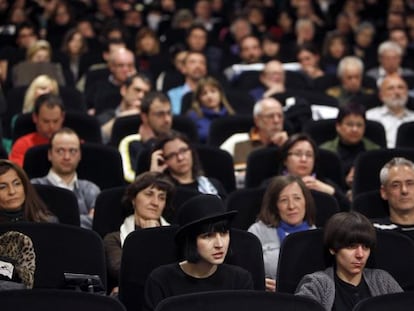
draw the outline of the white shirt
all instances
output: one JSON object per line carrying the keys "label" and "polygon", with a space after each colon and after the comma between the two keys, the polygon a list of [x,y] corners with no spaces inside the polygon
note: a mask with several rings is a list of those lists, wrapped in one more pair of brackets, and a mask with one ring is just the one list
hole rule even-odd
{"label": "white shirt", "polygon": [[403,115],[399,117],[395,115],[385,106],[380,106],[382,107],[377,107],[370,109],[366,112],[366,119],[372,120],[380,122],[384,127],[386,135],[387,145],[388,148],[395,148],[398,128],[401,124],[414,121],[414,113],[406,108]]}

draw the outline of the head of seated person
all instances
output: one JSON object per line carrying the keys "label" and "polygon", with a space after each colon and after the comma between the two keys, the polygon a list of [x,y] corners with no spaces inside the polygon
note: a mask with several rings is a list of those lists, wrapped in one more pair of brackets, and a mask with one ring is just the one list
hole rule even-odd
{"label": "head of seated person", "polygon": [[33,80],[27,89],[25,94],[22,112],[25,113],[33,111],[35,101],[40,95],[51,93],[57,95],[59,94],[59,89],[57,81],[51,77],[47,75],[40,75]]}
{"label": "head of seated person", "polygon": [[56,221],[56,217],[53,216],[39,197],[36,191],[32,185],[27,175],[21,167],[11,161],[5,160],[0,160],[0,223],[17,222],[21,221],[40,222],[52,222]]}

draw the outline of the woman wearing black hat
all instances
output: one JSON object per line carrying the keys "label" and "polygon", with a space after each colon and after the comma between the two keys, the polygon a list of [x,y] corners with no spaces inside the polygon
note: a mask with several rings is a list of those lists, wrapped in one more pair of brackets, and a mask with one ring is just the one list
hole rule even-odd
{"label": "woman wearing black hat", "polygon": [[145,303],[144,310],[154,310],[159,302],[167,297],[204,291],[241,289],[253,289],[253,282],[250,273],[240,267],[229,265],[223,263],[227,253],[230,241],[229,229],[230,223],[236,212],[234,211],[226,212],[223,203],[216,195],[199,195],[187,201],[180,209],[178,215],[179,228],[175,236],[177,244],[182,252],[184,261],[161,266],[152,271],[147,281],[145,291]]}

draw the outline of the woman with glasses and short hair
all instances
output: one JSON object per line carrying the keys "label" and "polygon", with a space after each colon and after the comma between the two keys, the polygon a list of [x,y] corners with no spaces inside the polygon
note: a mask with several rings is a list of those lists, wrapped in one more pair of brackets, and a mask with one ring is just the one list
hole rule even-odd
{"label": "woman with glasses and short hair", "polygon": [[223,200],[227,194],[221,182],[213,178],[203,176],[198,155],[195,149],[191,144],[188,138],[183,134],[173,131],[165,136],[164,136],[155,144],[151,158],[151,162],[150,171],[163,172],[171,177],[176,186],[189,190],[193,190],[201,193],[219,195]]}
{"label": "woman with glasses and short hair", "polygon": [[311,137],[304,133],[291,135],[281,148],[281,158],[280,162],[281,166],[281,174],[286,175],[292,175],[300,177],[305,184],[307,188],[332,195],[337,199],[341,209],[344,210],[349,210],[350,206],[350,203],[342,189],[332,181],[323,177],[318,175],[316,168],[318,163],[318,147]]}

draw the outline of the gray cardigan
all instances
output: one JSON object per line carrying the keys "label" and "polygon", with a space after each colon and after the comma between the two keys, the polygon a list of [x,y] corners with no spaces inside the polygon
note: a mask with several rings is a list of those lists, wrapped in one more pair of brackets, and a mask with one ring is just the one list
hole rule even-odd
{"label": "gray cardigan", "polygon": [[[319,271],[311,274],[305,275],[300,282],[296,290],[295,295],[307,297],[319,302],[323,306],[325,310],[330,311],[333,307],[335,295],[334,269],[331,267],[323,271]],[[365,268],[363,272],[363,276],[366,282],[370,292],[373,297],[385,294],[394,293],[403,291],[401,287],[389,273],[383,270]]]}

